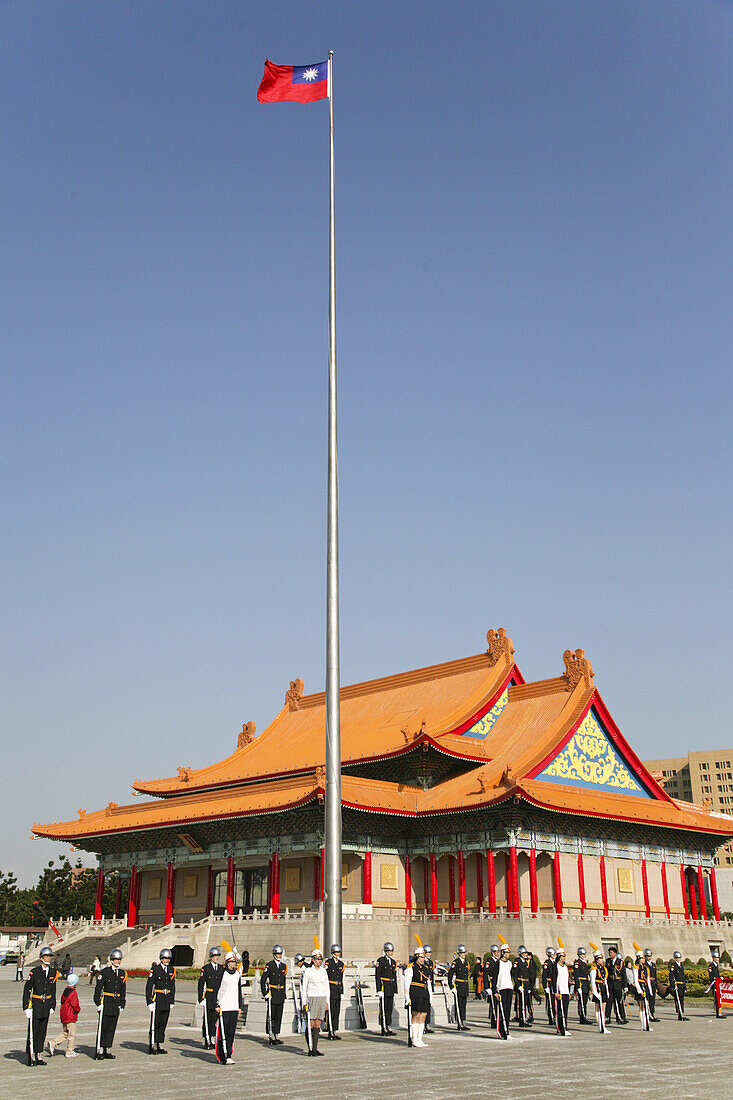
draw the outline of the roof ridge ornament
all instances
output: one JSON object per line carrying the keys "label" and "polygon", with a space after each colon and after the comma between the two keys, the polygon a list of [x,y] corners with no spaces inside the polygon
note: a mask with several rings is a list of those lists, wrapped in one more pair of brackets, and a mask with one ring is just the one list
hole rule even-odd
{"label": "roof ridge ornament", "polygon": [[325,789],[326,774],[325,770],[325,766],[319,764],[315,769],[315,778],[317,787]]}
{"label": "roof ridge ornament", "polygon": [[290,689],[286,692],[285,699],[285,703],[288,707],[290,711],[295,711],[299,710],[299,704],[304,692],[304,681],[300,678],[290,681]]}
{"label": "roof ridge ornament", "polygon": [[243,723],[242,730],[238,736],[237,745],[237,749],[242,749],[251,743],[254,739],[256,728],[256,723],[249,721],[251,722]]}
{"label": "roof ridge ornament", "polygon": [[580,648],[574,651],[567,649],[562,656],[565,666],[564,678],[567,690],[572,692],[581,680],[585,681],[586,688],[592,688],[594,674],[591,662],[584,654],[584,650]]}
{"label": "roof ridge ornament", "polygon": [[498,630],[490,629],[486,636],[488,645],[487,652],[490,667],[495,665],[504,654],[509,661],[513,656],[515,651],[512,643],[512,639],[508,637],[505,627],[500,627]]}
{"label": "roof ridge ornament", "polygon": [[179,781],[185,783],[189,782],[193,770],[189,767],[182,766],[178,766],[177,770],[178,774]]}
{"label": "roof ridge ornament", "polygon": [[425,719],[422,719],[420,729],[414,732],[410,732],[407,722],[400,730],[403,735],[406,744],[417,740],[424,736],[427,736],[427,724]]}

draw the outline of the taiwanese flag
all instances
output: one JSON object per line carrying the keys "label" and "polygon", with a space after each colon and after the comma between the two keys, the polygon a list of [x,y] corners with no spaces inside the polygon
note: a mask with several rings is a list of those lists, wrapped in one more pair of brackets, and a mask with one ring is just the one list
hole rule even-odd
{"label": "taiwanese flag", "polygon": [[328,61],[300,67],[277,65],[266,59],[263,77],[257,93],[258,102],[269,102],[292,101],[303,103],[312,102],[328,97]]}

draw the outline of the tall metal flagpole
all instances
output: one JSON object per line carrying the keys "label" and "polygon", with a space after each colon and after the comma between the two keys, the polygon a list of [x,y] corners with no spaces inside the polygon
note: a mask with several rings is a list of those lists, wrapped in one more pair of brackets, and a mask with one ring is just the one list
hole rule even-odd
{"label": "tall metal flagpole", "polygon": [[328,70],[328,86],[330,121],[330,243],[329,314],[329,377],[327,586],[326,663],[325,834],[324,913],[324,951],[328,952],[333,943],[342,943],[342,892],[341,881],[342,847],[340,706],[338,556],[338,496],[335,277],[334,158],[333,118],[333,51],[329,51]]}

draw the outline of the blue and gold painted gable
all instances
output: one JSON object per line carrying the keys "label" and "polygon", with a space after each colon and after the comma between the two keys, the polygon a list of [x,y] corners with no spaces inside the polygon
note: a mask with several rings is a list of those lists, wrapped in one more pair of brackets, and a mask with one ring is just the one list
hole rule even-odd
{"label": "blue and gold painted gable", "polygon": [[514,686],[514,679],[512,678],[490,709],[468,729],[463,732],[462,736],[480,739],[484,739],[488,734],[506,706],[508,702],[508,695],[509,687]]}
{"label": "blue and gold painted gable", "polygon": [[535,778],[543,781],[618,794],[625,794],[646,798],[652,797],[640,778],[636,776],[611,741],[595,708],[591,708],[573,736],[557,755]]}

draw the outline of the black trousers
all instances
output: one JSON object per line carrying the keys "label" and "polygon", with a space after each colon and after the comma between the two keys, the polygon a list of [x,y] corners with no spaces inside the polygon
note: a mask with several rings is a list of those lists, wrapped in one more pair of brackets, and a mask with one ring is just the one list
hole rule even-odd
{"label": "black trousers", "polygon": [[154,1011],[151,1014],[151,1031],[149,1031],[149,1038],[152,1032],[152,1039],[155,1045],[162,1045],[165,1039],[166,1029],[170,1013],[170,1007],[160,1007],[156,1004]]}
{"label": "black trousers", "polygon": [[554,1011],[552,1003],[553,995],[549,987],[545,989],[545,1002],[548,1021],[554,1027]]}
{"label": "black trousers", "polygon": [[623,998],[623,990],[615,986],[611,988],[611,995],[606,1004],[605,1014],[607,1023],[610,1021],[612,1008],[618,1022],[626,1022],[626,1016]]}
{"label": "black trousers", "polygon": [[119,1013],[102,1013],[100,1033],[100,1045],[103,1050],[109,1050],[113,1044]]}
{"label": "black trousers", "polygon": [[507,1039],[512,1007],[513,991],[512,989],[499,990],[500,1000],[496,1002],[497,1027],[499,1035],[502,1039]]}
{"label": "black trousers", "polygon": [[520,1024],[527,1024],[529,1021],[529,1010],[528,1003],[531,999],[521,982],[516,989],[516,1013]]}
{"label": "black trousers", "polygon": [[[30,1026],[26,1045],[26,1049],[29,1065],[33,1061],[40,1060],[45,1042],[49,1019],[49,1015],[41,1016],[36,1016],[35,1013],[29,1023]],[[31,1035],[33,1044],[33,1059],[31,1055]]]}
{"label": "black trousers", "polygon": [[681,985],[677,985],[673,981],[672,986],[673,1003],[680,1019],[681,1019],[684,1014],[684,1006],[685,996],[684,989]]}
{"label": "black trousers", "polygon": [[341,998],[340,994],[330,995],[329,1006],[331,1024],[331,1028],[333,1032],[337,1031],[339,1027],[340,1016]]}
{"label": "black trousers", "polygon": [[554,1003],[557,1029],[560,1035],[565,1035],[568,1029],[567,1026],[569,1003],[569,994],[562,994],[558,997],[554,997]]}
{"label": "black trousers", "polygon": [[215,1001],[207,996],[203,1010],[202,1033],[205,1042],[207,1041],[213,1045],[215,1041],[218,1013]]}
{"label": "black trousers", "polygon": [[489,985],[488,994],[489,1020],[489,1025],[492,1029],[496,1027],[496,1000],[493,992]]}
{"label": "black trousers", "polygon": [[459,1015],[461,1024],[466,1025],[466,1018],[468,993],[464,994],[459,991],[457,993],[457,1002]]}
{"label": "black trousers", "polygon": [[279,1036],[281,1028],[283,1011],[283,1002],[275,1003],[270,1000],[271,1026],[272,1032],[275,1037]]}
{"label": "black trousers", "polygon": [[585,982],[580,982],[578,986],[578,1016],[580,1020],[584,1022],[587,1021],[587,1012],[589,993],[589,985],[587,981]]}
{"label": "black trousers", "polygon": [[385,992],[383,995],[383,1007],[384,1023],[386,1028],[389,1029],[392,1023],[394,1000],[394,993],[389,993]]}
{"label": "black trousers", "polygon": [[232,1057],[238,1016],[238,1012],[236,1010],[223,1012],[218,1017],[215,1035],[215,1052],[217,1059],[221,1064],[225,1064],[227,1059]]}

